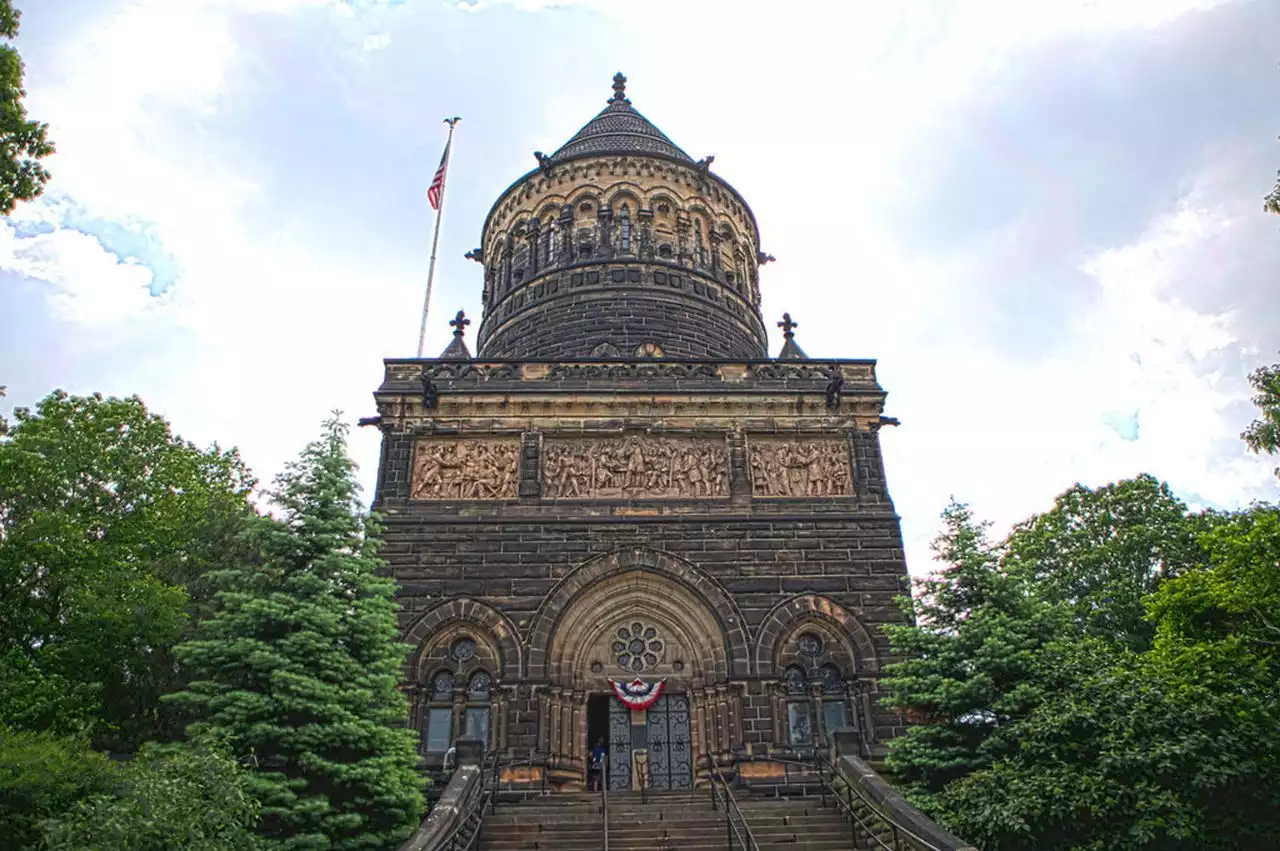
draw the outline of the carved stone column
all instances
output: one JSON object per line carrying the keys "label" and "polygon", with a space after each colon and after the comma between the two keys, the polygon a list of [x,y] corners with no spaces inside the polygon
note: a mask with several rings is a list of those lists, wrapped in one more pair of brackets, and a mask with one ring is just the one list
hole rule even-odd
{"label": "carved stone column", "polygon": [[648,260],[653,258],[654,254],[652,243],[652,227],[653,211],[649,209],[639,209],[637,215],[639,226],[639,249],[638,253],[641,258]]}
{"label": "carved stone column", "polygon": [[692,765],[696,781],[701,756],[707,752],[706,746],[705,725],[702,694],[692,688],[687,692],[690,705],[691,731]]}
{"label": "carved stone column", "polygon": [[774,747],[785,747],[789,742],[786,713],[786,688],[784,683],[773,682],[768,685],[768,690],[773,720],[774,734]]}
{"label": "carved stone column", "polygon": [[718,684],[714,690],[714,707],[716,718],[716,729],[717,733],[715,751],[721,756],[729,750],[729,732],[727,698],[727,687],[723,684]]}
{"label": "carved stone column", "polygon": [[537,695],[537,727],[536,750],[544,754],[550,754],[551,708],[549,693],[545,691]]}
{"label": "carved stone column", "polygon": [[540,251],[541,247],[540,236],[540,222],[536,219],[531,219],[527,227],[526,234],[527,240],[529,247],[530,269],[529,277],[531,278],[537,275],[540,268]]}
{"label": "carved stone column", "polygon": [[613,214],[611,208],[605,204],[601,204],[598,212],[599,230],[599,244],[600,256],[609,257],[613,255],[612,244]]}
{"label": "carved stone column", "polygon": [[548,699],[548,722],[549,731],[547,751],[550,767],[559,767],[560,761],[561,721],[562,717],[561,710],[562,705],[561,688],[553,687],[550,691]]}
{"label": "carved stone column", "polygon": [[691,228],[690,220],[686,214],[677,213],[676,229],[677,239],[677,259],[680,265],[689,267],[693,265],[689,248],[689,236]]}

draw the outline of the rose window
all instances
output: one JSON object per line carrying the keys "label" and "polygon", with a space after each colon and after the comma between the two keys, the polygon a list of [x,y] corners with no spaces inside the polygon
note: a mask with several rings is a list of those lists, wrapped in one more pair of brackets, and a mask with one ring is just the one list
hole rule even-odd
{"label": "rose window", "polygon": [[665,648],[664,643],[658,636],[657,630],[640,622],[634,622],[629,625],[620,627],[616,632],[612,647],[618,666],[625,670],[639,672],[656,666],[662,658]]}
{"label": "rose window", "polygon": [[813,657],[820,655],[823,649],[823,643],[820,637],[814,633],[808,632],[799,636],[797,643],[798,649],[802,654]]}
{"label": "rose window", "polygon": [[454,642],[450,652],[452,657],[459,662],[465,662],[475,657],[477,648],[475,640],[469,637],[463,637]]}

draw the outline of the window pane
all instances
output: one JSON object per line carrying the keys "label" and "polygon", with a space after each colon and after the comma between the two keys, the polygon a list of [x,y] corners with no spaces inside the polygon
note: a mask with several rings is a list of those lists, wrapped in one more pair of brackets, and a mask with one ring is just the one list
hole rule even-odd
{"label": "window pane", "polygon": [[807,702],[792,702],[787,705],[788,714],[789,740],[791,745],[807,745],[812,743],[813,739],[812,706]]}
{"label": "window pane", "polygon": [[428,713],[427,740],[426,748],[427,752],[442,753],[448,750],[452,740],[451,732],[452,708],[429,708]]}
{"label": "window pane", "polygon": [[834,731],[846,726],[844,701],[825,701],[823,706],[824,712],[823,720],[827,735],[830,736]]}
{"label": "window pane", "polygon": [[488,738],[488,720],[489,712],[488,708],[467,708],[465,716],[466,737],[478,740],[487,744]]}

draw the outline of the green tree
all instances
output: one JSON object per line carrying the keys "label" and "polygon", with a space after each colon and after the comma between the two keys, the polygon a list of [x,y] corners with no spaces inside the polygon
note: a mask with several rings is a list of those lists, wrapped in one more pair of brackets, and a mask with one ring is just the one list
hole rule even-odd
{"label": "green tree", "polygon": [[[0,214],[10,214],[19,201],[31,200],[41,194],[50,175],[38,161],[54,152],[54,147],[47,139],[47,125],[28,119],[23,101],[25,94],[23,83],[24,66],[17,49],[8,43],[0,45],[0,142],[4,153],[0,157]],[[9,40],[16,39],[19,30],[20,12],[13,7],[11,0],[0,0],[0,37]]]}
{"label": "green tree", "polygon": [[914,599],[903,600],[913,624],[885,626],[894,653],[903,660],[887,666],[879,684],[886,695],[884,702],[918,721],[892,742],[886,764],[916,795],[917,802],[928,808],[929,794],[986,765],[1000,752],[1003,730],[1035,707],[1042,696],[1037,654],[1066,624],[1064,613],[1029,594],[1024,580],[1000,569],[1001,550],[988,542],[985,525],[976,522],[967,506],[953,502],[943,513],[944,529],[932,546],[945,568],[916,584]]}
{"label": "green tree", "polygon": [[174,436],[165,420],[147,411],[141,400],[74,396],[58,391],[41,401],[34,411],[18,407],[12,426],[0,419],[0,643],[6,650],[0,661],[0,721],[25,727],[67,730],[77,714],[93,726],[98,746],[130,752],[147,739],[172,737],[181,731],[180,718],[160,708],[159,695],[179,687],[182,678],[169,651],[188,628],[190,589],[198,589],[203,572],[234,555],[233,540],[252,512],[247,499],[252,482],[236,454],[214,447],[204,451]]}
{"label": "green tree", "polygon": [[346,445],[347,427],[334,418],[278,479],[274,497],[281,510],[280,521],[263,521],[253,534],[263,563],[232,566],[212,574],[217,602],[193,639],[178,648],[179,659],[197,673],[187,690],[172,699],[190,706],[201,719],[189,729],[225,737],[240,754],[252,754],[259,768],[251,775],[250,793],[263,804],[259,834],[285,848],[385,848],[410,834],[420,814],[422,805],[415,739],[405,725],[408,706],[396,689],[406,648],[398,642],[394,581],[379,575],[377,525],[363,513]]}
{"label": "green tree", "polygon": [[221,748],[201,743],[163,747],[148,743],[134,759],[119,768],[112,791],[90,795],[42,823],[44,847],[60,851],[241,851],[261,847],[253,828],[257,819],[257,803],[247,794],[246,770]]}
{"label": "green tree", "polygon": [[989,851],[1024,848],[1139,851],[1250,851],[1274,848],[1280,827],[1280,599],[1280,511],[1259,505],[1245,512],[1218,518],[1200,537],[1210,561],[1167,581],[1147,599],[1156,637],[1151,649],[1138,653],[1099,639],[1056,645],[1050,656],[1060,677],[1037,707],[1009,731],[1019,746],[1005,750],[992,764],[956,781],[930,800],[933,810],[952,828]]}
{"label": "green tree", "polygon": [[[1255,393],[1253,400],[1260,410],[1261,416],[1250,424],[1241,436],[1250,450],[1256,453],[1280,454],[1280,363],[1258,367],[1252,372],[1249,379]],[[1280,467],[1276,467],[1276,475],[1280,477]],[[1279,185],[1276,192],[1280,192]]]}
{"label": "green tree", "polygon": [[115,776],[110,762],[103,754],[91,750],[86,737],[61,736],[50,732],[19,731],[0,725],[0,845],[6,848],[23,849],[38,847],[41,838],[40,821],[66,813],[78,801],[94,794],[109,792]]}
{"label": "green tree", "polygon": [[1145,617],[1144,601],[1166,576],[1173,575],[1203,559],[1185,504],[1174,496],[1168,485],[1147,474],[1094,489],[1077,484],[1056,498],[1053,509],[1016,525],[1008,539],[1004,568],[1025,578],[1036,595],[1049,602],[1069,605],[1081,630],[1140,650],[1149,645],[1155,628]]}

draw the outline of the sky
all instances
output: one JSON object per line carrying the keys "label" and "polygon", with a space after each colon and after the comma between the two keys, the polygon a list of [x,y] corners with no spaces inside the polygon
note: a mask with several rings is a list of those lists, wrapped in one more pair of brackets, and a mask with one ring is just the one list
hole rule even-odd
{"label": "sky", "polygon": [[[1094,486],[1149,471],[1195,507],[1232,508],[1279,497],[1272,460],[1249,455],[1238,435],[1253,417],[1247,373],[1280,358],[1280,219],[1261,210],[1280,163],[1280,5],[1272,0],[967,0],[757,2],[737,0],[26,0],[20,36],[30,116],[48,123],[57,149],[46,194],[0,222],[0,413],[53,391],[140,396],[190,441],[236,447],[265,483],[316,434],[328,411],[370,416],[384,358],[415,353],[433,218],[423,193],[438,163],[448,116],[461,115],[451,165],[427,352],[444,349],[456,309],[480,318],[481,268],[465,259],[496,196],[605,106],[615,70],[626,73],[631,102],[695,158],[715,154],[715,169],[749,200],[774,263],[762,269],[763,309],[776,355],[783,310],[798,320],[797,340],[812,357],[874,357],[897,427],[881,432],[889,485],[902,522],[911,572],[927,573],[939,514],[953,496],[1003,532],[1077,482]],[[379,449],[376,430],[356,429],[351,446],[371,495]]]}

